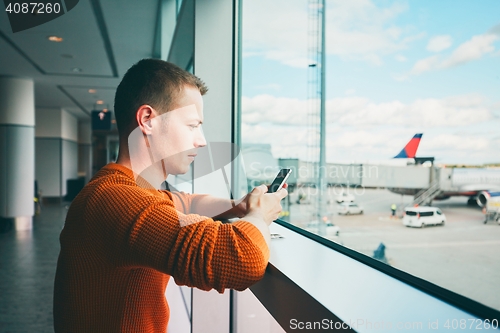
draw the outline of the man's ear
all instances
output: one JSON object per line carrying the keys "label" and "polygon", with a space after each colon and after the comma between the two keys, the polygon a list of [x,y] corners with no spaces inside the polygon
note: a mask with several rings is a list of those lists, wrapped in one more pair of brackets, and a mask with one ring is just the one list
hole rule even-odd
{"label": "man's ear", "polygon": [[154,110],[151,106],[147,105],[143,105],[138,108],[138,109],[136,113],[136,120],[144,135],[151,135],[152,133],[152,124],[151,120],[156,116],[156,114]]}

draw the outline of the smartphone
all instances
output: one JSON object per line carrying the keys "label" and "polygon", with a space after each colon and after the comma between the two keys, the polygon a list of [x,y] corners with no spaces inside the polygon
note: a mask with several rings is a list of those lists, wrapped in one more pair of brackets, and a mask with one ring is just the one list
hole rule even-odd
{"label": "smartphone", "polygon": [[270,186],[267,193],[271,193],[279,191],[282,188],[290,174],[292,170],[290,169],[281,169],[276,177]]}

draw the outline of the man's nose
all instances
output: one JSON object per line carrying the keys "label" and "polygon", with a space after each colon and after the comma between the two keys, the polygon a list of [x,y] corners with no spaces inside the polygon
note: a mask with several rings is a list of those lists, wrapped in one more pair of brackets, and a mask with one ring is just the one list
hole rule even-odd
{"label": "man's nose", "polygon": [[206,140],[203,132],[201,128],[200,127],[200,132],[199,130],[198,134],[195,139],[195,147],[197,147],[197,148],[206,146]]}

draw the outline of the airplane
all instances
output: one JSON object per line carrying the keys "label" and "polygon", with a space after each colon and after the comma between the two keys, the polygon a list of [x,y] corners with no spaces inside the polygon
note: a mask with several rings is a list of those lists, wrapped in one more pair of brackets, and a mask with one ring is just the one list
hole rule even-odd
{"label": "airplane", "polygon": [[[476,204],[482,207],[486,206],[488,199],[495,195],[495,192],[500,191],[500,169],[486,168],[452,168],[440,167],[436,173],[441,179],[439,180],[441,189],[438,195],[432,200],[444,200],[454,196],[465,196],[469,197],[468,204]],[[416,155],[423,133],[416,133],[413,137],[394,159],[404,159],[413,158],[416,164],[422,164],[429,161],[432,165],[435,157],[417,157]],[[424,189],[388,188],[391,192],[406,195],[416,195]]]}

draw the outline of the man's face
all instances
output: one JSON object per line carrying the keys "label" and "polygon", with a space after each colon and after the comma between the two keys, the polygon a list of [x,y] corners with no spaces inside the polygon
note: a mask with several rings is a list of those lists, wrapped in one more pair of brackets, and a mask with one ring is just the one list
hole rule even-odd
{"label": "man's face", "polygon": [[184,174],[189,170],[189,166],[194,160],[197,153],[197,148],[205,146],[206,142],[201,127],[203,120],[203,102],[201,94],[197,88],[186,86],[177,101],[175,110],[156,116],[152,119],[153,132],[149,139],[151,152],[155,161],[163,160],[162,167],[167,174]]}

